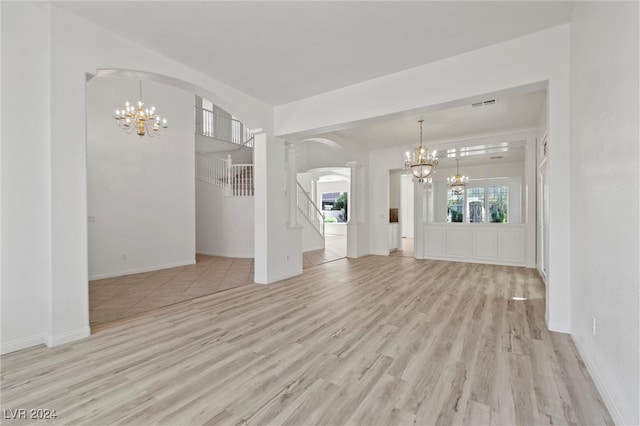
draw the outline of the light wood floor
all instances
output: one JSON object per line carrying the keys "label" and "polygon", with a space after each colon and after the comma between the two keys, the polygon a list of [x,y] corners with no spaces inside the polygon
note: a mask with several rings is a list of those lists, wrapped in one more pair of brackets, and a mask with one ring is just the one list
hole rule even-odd
{"label": "light wood floor", "polygon": [[[38,347],[2,356],[2,409],[35,408],[56,409],[58,424],[287,424],[291,425],[390,424],[613,424],[569,336],[545,330],[543,288],[536,271],[520,268],[419,260],[397,256],[369,256],[358,259],[342,259],[306,269],[303,276],[269,285],[250,284],[121,320],[85,340],[53,348]],[[8,424],[31,424],[35,421],[4,421]]]}

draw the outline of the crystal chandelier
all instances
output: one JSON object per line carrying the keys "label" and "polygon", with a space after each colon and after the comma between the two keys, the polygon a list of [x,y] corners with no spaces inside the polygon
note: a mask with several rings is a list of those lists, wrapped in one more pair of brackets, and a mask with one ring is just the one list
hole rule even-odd
{"label": "crystal chandelier", "polygon": [[115,111],[115,118],[120,128],[130,134],[135,130],[140,137],[146,134],[151,137],[162,134],[167,127],[167,119],[162,119],[156,114],[154,105],[149,109],[144,107],[142,99],[142,84],[140,80],[140,97],[136,108],[127,101],[124,109]]}
{"label": "crystal chandelier", "polygon": [[423,145],[422,128],[424,120],[417,120],[420,124],[420,145],[414,151],[412,157],[409,152],[406,152],[406,157],[404,163],[404,168],[411,171],[414,177],[414,182],[423,183],[430,181],[429,176],[436,167],[438,163],[438,160],[436,156],[436,151],[430,152]]}
{"label": "crystal chandelier", "polygon": [[469,178],[466,176],[461,176],[459,173],[459,161],[460,160],[456,159],[457,167],[456,175],[452,177],[447,179],[448,182],[452,191],[456,195],[461,195],[464,191]]}

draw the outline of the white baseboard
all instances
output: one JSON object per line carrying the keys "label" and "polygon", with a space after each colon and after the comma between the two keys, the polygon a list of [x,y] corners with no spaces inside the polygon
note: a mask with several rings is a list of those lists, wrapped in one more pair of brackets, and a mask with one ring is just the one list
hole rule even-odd
{"label": "white baseboard", "polygon": [[525,262],[509,261],[500,260],[496,259],[482,259],[467,257],[458,257],[460,258],[441,256],[436,256],[428,254],[424,254],[424,256],[420,259],[429,260],[440,260],[450,262],[459,262],[466,263],[483,264],[492,265],[507,266],[524,267],[528,267]]}
{"label": "white baseboard", "polygon": [[617,407],[606,386],[601,376],[577,337],[572,334],[571,336],[577,349],[585,364],[602,398],[605,405],[613,419],[616,425],[624,425],[628,424],[624,419]]}
{"label": "white baseboard", "polygon": [[196,253],[197,254],[212,256],[226,257],[239,258],[249,259],[254,258],[254,254],[240,253],[234,253],[211,251],[197,250]]}
{"label": "white baseboard", "polygon": [[90,336],[90,327],[87,326],[77,329],[54,335],[45,335],[45,343],[48,347],[52,347],[56,346],[77,340],[85,338]]}
{"label": "white baseboard", "polygon": [[564,322],[552,321],[548,321],[546,314],[545,315],[545,320],[547,324],[547,327],[550,331],[563,333],[568,334],[570,334],[571,329],[570,328],[570,324]]}
{"label": "white baseboard", "polygon": [[45,344],[45,340],[42,334],[38,334],[36,335],[29,336],[22,338],[16,339],[11,341],[2,343],[0,346],[0,354],[4,355],[5,354],[28,348],[36,345]]}
{"label": "white baseboard", "polygon": [[364,251],[360,252],[357,250],[355,250],[355,253],[353,253],[347,252],[346,258],[358,258],[370,255],[370,253]]}
{"label": "white baseboard", "polygon": [[268,284],[272,283],[303,274],[302,268],[301,270],[286,273],[273,276],[265,278],[263,277],[255,277],[254,281],[258,284]]}
{"label": "white baseboard", "polygon": [[130,270],[110,272],[92,275],[89,276],[89,280],[94,280],[110,278],[133,274],[148,272],[177,267],[191,265],[195,264],[195,259],[191,260],[187,260],[185,261],[153,266],[139,268],[135,268]]}
{"label": "white baseboard", "polygon": [[322,245],[321,247],[320,245],[316,247],[307,248],[303,248],[302,252],[305,253],[312,251],[324,249],[326,248]]}

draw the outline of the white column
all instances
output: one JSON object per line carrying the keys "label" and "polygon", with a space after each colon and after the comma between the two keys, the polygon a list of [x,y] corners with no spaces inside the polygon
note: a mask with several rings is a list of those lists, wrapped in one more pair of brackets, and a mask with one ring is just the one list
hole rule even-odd
{"label": "white column", "polygon": [[414,257],[417,259],[424,259],[424,221],[426,194],[426,184],[414,183]]}
{"label": "white column", "polygon": [[357,200],[358,195],[357,186],[357,174],[358,170],[356,161],[352,161],[347,163],[347,165],[350,169],[350,192],[348,196],[348,223],[358,223]]}
{"label": "white column", "polygon": [[287,225],[292,228],[300,226],[297,219],[298,210],[297,205],[297,175],[296,160],[297,150],[294,144],[287,144],[287,174],[288,212],[288,220]]}
{"label": "white column", "polygon": [[255,245],[254,282],[265,284],[302,274],[302,227],[287,227],[287,211],[288,207],[285,195],[285,186],[289,186],[285,171],[287,155],[285,151],[285,144],[281,139],[269,136],[264,133],[255,134],[254,156],[254,179],[255,193],[254,200],[255,222],[255,232],[254,237]]}
{"label": "white column", "polygon": [[347,227],[347,257],[352,258],[356,258],[360,256],[358,245],[359,238],[358,235],[358,212],[357,201],[358,197],[357,180],[357,164],[355,161],[347,162],[347,165],[350,169],[350,192],[348,195],[348,210],[349,208]]}
{"label": "white column", "polygon": [[536,189],[537,177],[537,168],[536,151],[537,147],[535,138],[528,138],[525,149],[525,179],[524,192],[521,196],[525,201],[525,207],[521,217],[521,222],[527,224],[527,251],[526,249],[527,266],[531,268],[536,268],[536,205],[537,193]]}

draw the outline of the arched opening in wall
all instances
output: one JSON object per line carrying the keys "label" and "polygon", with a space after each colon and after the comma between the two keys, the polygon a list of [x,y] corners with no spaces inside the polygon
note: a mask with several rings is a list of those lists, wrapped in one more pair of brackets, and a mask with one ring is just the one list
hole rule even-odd
{"label": "arched opening in wall", "polygon": [[[249,248],[242,247],[244,256],[226,256],[222,253],[198,253],[196,244],[198,232],[196,226],[198,209],[203,210],[208,198],[204,197],[197,203],[198,184],[196,161],[196,126],[194,104],[198,90],[189,85],[170,78],[144,73],[121,72],[121,74],[103,73],[87,81],[87,179],[89,306],[90,325],[94,331],[105,324],[143,312],[253,282],[253,232],[247,232]],[[136,130],[130,134],[119,128],[114,118],[115,109],[124,109],[127,100],[133,105],[139,100],[141,83],[144,108],[155,106],[157,114],[168,119],[168,129],[160,136],[138,135]],[[216,224],[236,215],[223,213],[232,208],[226,205],[221,209],[213,209],[209,219]],[[253,212],[252,196],[229,202],[243,211]],[[252,218],[241,228],[254,230]],[[220,199],[225,199],[225,189],[221,188],[218,195]],[[239,250],[237,237],[229,244]],[[216,190],[200,190],[209,196]]]}
{"label": "arched opening in wall", "polygon": [[354,197],[351,182],[351,168],[343,166],[346,164],[341,147],[328,139],[311,139],[298,145],[298,169],[303,171],[298,173],[298,204],[299,222],[302,226],[303,268],[309,267],[346,257],[347,251],[349,223],[355,219],[352,217]]}
{"label": "arched opening in wall", "polygon": [[[346,257],[347,249],[348,223],[350,219],[351,206],[350,169],[342,167],[311,169],[304,173],[298,173],[299,192],[305,192],[299,196],[307,199],[310,209],[305,208],[305,203],[301,202],[300,211],[303,217],[299,219],[303,227],[303,268],[309,267]],[[317,215],[322,222],[322,226],[317,229],[314,223],[314,218],[309,215]]]}

